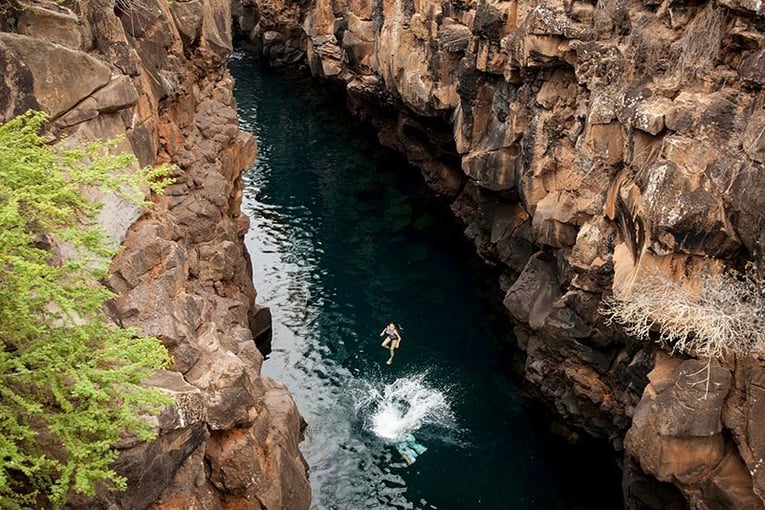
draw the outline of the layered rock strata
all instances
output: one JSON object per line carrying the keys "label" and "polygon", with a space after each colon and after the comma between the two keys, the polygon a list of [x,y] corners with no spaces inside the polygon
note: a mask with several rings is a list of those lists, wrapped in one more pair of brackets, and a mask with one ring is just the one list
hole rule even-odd
{"label": "layered rock strata", "polygon": [[630,337],[605,321],[601,304],[609,295],[628,296],[632,286],[657,273],[681,285],[697,285],[703,273],[753,262],[763,268],[763,163],[765,159],[764,5],[751,0],[681,1],[552,0],[548,2],[477,0],[317,0],[312,4],[251,0],[234,2],[237,26],[271,64],[293,63],[300,51],[312,75],[345,83],[350,108],[376,125],[382,142],[406,154],[434,189],[448,198],[482,258],[502,272],[500,281],[520,345],[526,352],[525,380],[574,429],[609,439],[623,458],[625,499],[627,508],[762,508],[765,494],[762,465],[765,443],[756,421],[764,408],[759,400],[764,356],[758,352],[713,362],[706,370],[710,390],[697,383],[707,363]]}
{"label": "layered rock strata", "polygon": [[259,374],[263,358],[255,343],[256,337],[271,334],[269,309],[255,303],[256,295],[250,276],[250,262],[242,241],[249,224],[240,209],[242,194],[241,173],[252,165],[256,148],[252,138],[239,130],[231,78],[225,65],[231,53],[231,8],[228,1],[102,0],[61,1],[15,0],[0,6],[0,121],[33,108],[49,113],[51,138],[75,141],[122,138],[116,150],[133,152],[141,165],[173,164],[175,181],[149,211],[142,211],[113,196],[98,197],[104,204],[99,220],[122,249],[112,264],[107,284],[120,295],[109,307],[116,322],[158,337],[169,348],[174,366],[149,381],[175,398],[175,404],[164,411],[157,422],[160,437],[149,443],[125,440],[115,468],[129,480],[124,493],[99,493],[95,499],[72,501],[77,508],[213,509],[217,508],[294,509],[308,508],[310,500],[306,466],[298,447],[303,423],[286,387]]}

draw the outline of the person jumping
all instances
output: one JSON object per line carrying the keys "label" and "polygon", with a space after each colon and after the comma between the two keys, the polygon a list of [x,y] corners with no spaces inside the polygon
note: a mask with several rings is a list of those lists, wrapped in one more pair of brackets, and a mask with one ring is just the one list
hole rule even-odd
{"label": "person jumping", "polygon": [[391,322],[383,329],[379,336],[386,336],[381,345],[384,348],[388,348],[390,353],[390,357],[385,364],[391,365],[394,357],[395,351],[399,346],[401,341],[401,337],[394,323]]}

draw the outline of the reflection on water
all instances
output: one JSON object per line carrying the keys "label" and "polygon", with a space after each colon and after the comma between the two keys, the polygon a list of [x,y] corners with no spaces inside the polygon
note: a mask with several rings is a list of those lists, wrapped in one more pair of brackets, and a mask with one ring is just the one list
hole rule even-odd
{"label": "reflection on water", "polygon": [[[491,319],[496,296],[489,297],[474,260],[443,207],[429,199],[414,170],[390,153],[379,148],[369,134],[346,116],[343,104],[307,84],[257,67],[249,58],[237,52],[231,64],[242,127],[254,135],[260,145],[255,167],[247,174],[244,206],[252,225],[245,239],[252,258],[258,301],[271,307],[274,327],[273,351],[263,368],[264,374],[286,383],[308,425],[301,448],[309,465],[314,509],[472,509],[618,508],[618,485],[609,493],[602,478],[586,482],[565,469],[572,462],[529,416],[507,375],[509,359]],[[380,347],[379,331],[392,320],[401,325],[403,341],[391,366],[384,364],[389,352]],[[397,448],[411,433],[427,450],[409,466]]]}

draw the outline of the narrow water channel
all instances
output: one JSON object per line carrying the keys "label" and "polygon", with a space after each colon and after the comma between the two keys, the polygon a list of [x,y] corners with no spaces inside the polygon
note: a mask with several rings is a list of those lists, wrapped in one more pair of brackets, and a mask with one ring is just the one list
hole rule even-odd
{"label": "narrow water channel", "polygon": [[[617,509],[621,507],[616,468],[608,458],[573,449],[553,439],[527,411],[510,377],[508,344],[495,319],[498,297],[444,206],[431,199],[414,170],[394,154],[377,146],[373,133],[347,115],[342,99],[306,81],[263,68],[241,51],[231,61],[242,128],[253,134],[259,143],[257,163],[247,174],[244,207],[252,222],[246,241],[252,258],[258,302],[271,306],[274,328],[273,349],[262,372],[288,385],[308,426],[301,448],[309,465],[314,509]],[[379,333],[390,320],[401,326],[403,342],[390,366]],[[410,466],[400,452],[407,440],[425,448]]]}

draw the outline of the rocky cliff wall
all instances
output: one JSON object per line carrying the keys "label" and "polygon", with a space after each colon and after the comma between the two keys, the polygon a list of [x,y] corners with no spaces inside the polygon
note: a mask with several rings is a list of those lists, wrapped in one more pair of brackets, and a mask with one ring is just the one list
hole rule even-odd
{"label": "rocky cliff wall", "polygon": [[77,508],[123,508],[127,509],[308,508],[310,499],[306,466],[298,447],[303,423],[285,386],[259,375],[263,359],[253,340],[270,333],[269,309],[255,303],[256,293],[250,277],[250,262],[242,241],[249,221],[240,211],[242,191],[241,172],[252,166],[256,148],[252,137],[238,130],[236,108],[226,63],[231,51],[231,7],[227,0],[182,1],[148,0],[14,0],[0,5],[0,121],[34,107],[51,115],[50,137],[83,140],[122,138],[117,150],[134,152],[142,166],[168,162],[176,166],[175,181],[150,211],[141,211],[113,196],[100,197],[105,206],[99,219],[116,242],[124,245],[111,267],[108,285],[121,295],[109,306],[115,321],[161,339],[175,359],[170,371],[158,374],[151,382],[175,397],[176,403],[158,418],[159,437],[151,443],[122,443],[116,469],[128,478],[127,492],[98,495],[95,499],[71,502]]}
{"label": "rocky cliff wall", "polygon": [[448,198],[482,258],[502,271],[501,284],[521,347],[526,353],[525,380],[538,396],[548,401],[564,423],[610,441],[623,458],[625,503],[628,508],[763,508],[765,440],[759,430],[764,359],[760,352],[712,363],[707,372],[710,390],[698,382],[707,361],[665,351],[655,344],[638,341],[605,322],[601,309],[604,297],[627,294],[634,285],[657,273],[684,286],[698,284],[702,274],[724,265],[740,268],[747,260],[762,266],[765,135],[764,4],[753,0],[684,1],[550,0],[316,0],[310,4],[280,0],[236,0],[233,5],[238,28],[273,66],[303,61],[313,75],[345,83],[350,108],[376,125],[382,142],[406,154],[436,191]]}

